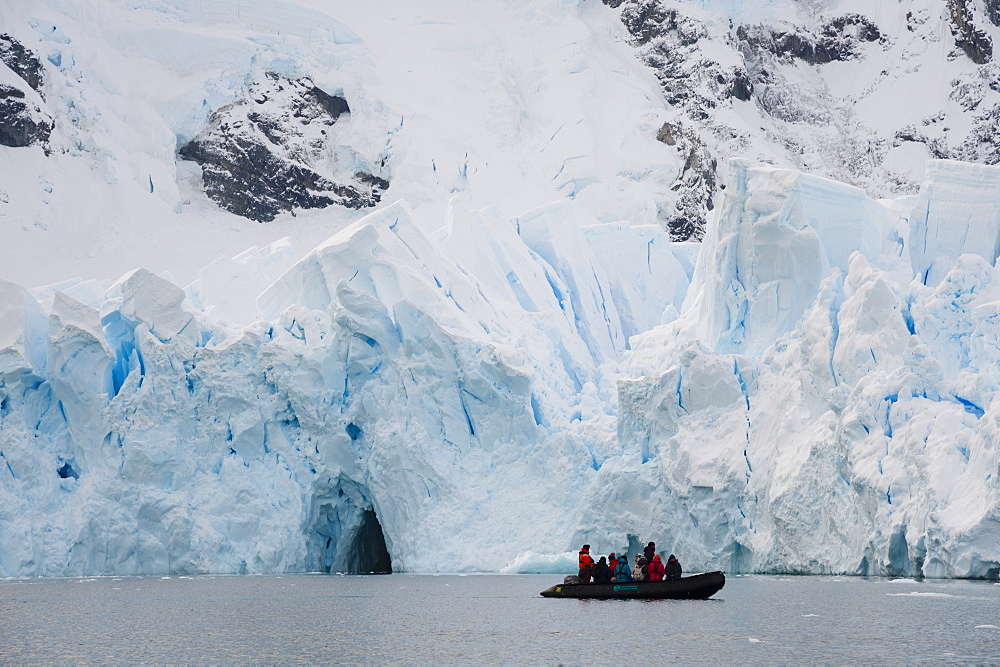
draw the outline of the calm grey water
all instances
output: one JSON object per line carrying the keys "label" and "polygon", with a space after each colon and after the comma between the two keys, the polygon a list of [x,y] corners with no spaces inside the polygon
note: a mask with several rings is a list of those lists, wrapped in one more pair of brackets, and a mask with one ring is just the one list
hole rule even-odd
{"label": "calm grey water", "polygon": [[1000,585],[984,582],[867,580],[848,578],[732,576],[716,599],[707,601],[591,601],[540,598],[538,592],[561,579],[553,576],[366,576],[296,575],[292,576],[102,578],[0,581],[0,663],[19,662],[490,662],[750,662],[1000,662]]}

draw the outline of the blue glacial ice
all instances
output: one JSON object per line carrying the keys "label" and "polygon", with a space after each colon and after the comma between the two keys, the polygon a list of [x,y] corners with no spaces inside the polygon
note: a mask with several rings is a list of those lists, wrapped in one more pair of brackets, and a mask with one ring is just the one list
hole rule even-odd
{"label": "blue glacial ice", "polygon": [[212,263],[186,288],[140,268],[111,284],[77,281],[36,289],[0,282],[0,576],[229,572],[364,571],[383,548],[397,571],[552,571],[572,562],[571,550],[588,541],[598,551],[621,551],[649,538],[681,556],[688,570],[996,577],[1000,566],[1000,401],[1000,281],[995,264],[1000,237],[993,192],[1000,168],[934,161],[919,198],[875,202],[856,188],[791,170],[736,162],[692,272],[690,246],[674,246],[659,228],[621,223],[583,225],[571,200],[506,219],[455,198],[435,235],[404,202],[381,208],[299,258],[284,241]]}

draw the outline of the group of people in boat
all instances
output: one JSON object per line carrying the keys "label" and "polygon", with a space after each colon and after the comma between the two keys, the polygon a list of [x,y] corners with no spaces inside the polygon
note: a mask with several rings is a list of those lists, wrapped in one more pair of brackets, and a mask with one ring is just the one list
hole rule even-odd
{"label": "group of people in boat", "polygon": [[590,544],[585,544],[579,553],[579,566],[578,579],[581,584],[601,584],[631,582],[652,582],[677,579],[682,577],[682,568],[675,556],[670,554],[665,564],[662,560],[660,554],[656,553],[655,543],[650,541],[641,554],[636,554],[634,567],[630,568],[626,554],[617,557],[613,551],[607,558],[602,555],[596,563],[590,554]]}

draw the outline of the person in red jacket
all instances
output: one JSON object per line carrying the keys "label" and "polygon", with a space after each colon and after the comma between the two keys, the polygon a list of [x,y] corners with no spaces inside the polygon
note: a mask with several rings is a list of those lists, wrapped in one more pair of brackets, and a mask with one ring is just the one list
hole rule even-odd
{"label": "person in red jacket", "polygon": [[613,551],[608,557],[609,568],[613,575],[618,562],[616,555]]}
{"label": "person in red jacket", "polygon": [[579,553],[579,570],[578,575],[581,584],[589,584],[592,576],[595,563],[589,553],[590,545],[586,543]]}
{"label": "person in red jacket", "polygon": [[665,568],[663,563],[659,554],[655,554],[652,560],[648,566],[648,580],[650,582],[663,580],[665,573]]}

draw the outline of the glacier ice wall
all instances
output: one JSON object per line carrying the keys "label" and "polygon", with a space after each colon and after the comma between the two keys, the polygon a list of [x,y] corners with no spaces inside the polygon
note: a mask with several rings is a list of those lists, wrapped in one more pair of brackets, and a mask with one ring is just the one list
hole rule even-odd
{"label": "glacier ice wall", "polygon": [[[571,538],[573,516],[583,487],[615,449],[613,378],[630,334],[649,325],[647,314],[679,310],[688,279],[659,228],[578,224],[571,202],[546,207],[513,221],[454,201],[442,233],[430,238],[404,203],[383,208],[335,236],[296,262],[282,242],[210,265],[187,291],[145,270],[135,270],[100,292],[70,283],[65,291],[37,290],[39,298],[12,282],[0,284],[0,575],[63,575],[93,573],[357,571],[374,569],[381,538],[396,571],[498,570],[525,545],[560,552]],[[252,308],[246,290],[271,275]]]}
{"label": "glacier ice wall", "polygon": [[735,160],[724,198],[692,270],[689,246],[675,246],[659,228],[621,223],[582,225],[572,201],[547,205],[511,219],[453,198],[443,227],[433,236],[402,201],[368,215],[300,258],[283,241],[212,263],[186,290],[141,268],[110,284],[82,281],[30,290],[0,281],[0,576],[94,573],[362,571],[380,568],[384,554],[395,571],[511,571],[562,568],[567,550],[587,541],[599,551],[621,551],[649,538],[681,556],[688,570],[996,577],[1000,574],[1000,401],[1000,271],[995,264],[1000,228],[992,201],[998,169],[943,161],[931,163],[920,197],[883,203],[835,181]]}
{"label": "glacier ice wall", "polygon": [[625,517],[590,516],[590,533],[659,535],[701,567],[743,571],[990,577],[1000,574],[1000,528],[997,389],[1000,378],[995,333],[1000,284],[994,248],[1000,236],[993,185],[1000,169],[934,161],[909,221],[850,187],[800,174],[733,161],[722,214],[711,224],[681,318],[634,338],[627,378],[620,380],[619,436],[625,451],[641,452],[642,463],[603,467],[595,507],[625,504]]}

